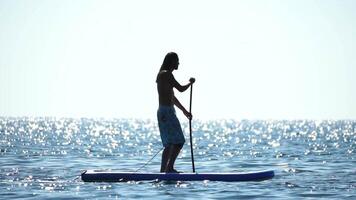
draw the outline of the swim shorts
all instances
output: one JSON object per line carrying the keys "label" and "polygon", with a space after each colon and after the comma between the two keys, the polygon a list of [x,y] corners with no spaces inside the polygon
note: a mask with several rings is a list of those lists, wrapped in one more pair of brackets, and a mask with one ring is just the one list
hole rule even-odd
{"label": "swim shorts", "polygon": [[176,114],[175,110],[173,106],[164,106],[160,105],[158,110],[157,113],[158,122],[162,143],[164,147],[167,147],[172,144],[179,144],[183,145],[185,143],[185,139],[182,130],[180,123],[176,115]]}

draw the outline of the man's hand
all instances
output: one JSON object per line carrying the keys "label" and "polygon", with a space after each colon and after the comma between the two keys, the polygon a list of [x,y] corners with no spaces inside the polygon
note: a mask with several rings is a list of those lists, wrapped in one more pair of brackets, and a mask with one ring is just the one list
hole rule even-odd
{"label": "man's hand", "polygon": [[190,120],[192,120],[192,114],[185,110],[184,112],[183,112],[186,117]]}
{"label": "man's hand", "polygon": [[195,78],[190,78],[189,80],[192,85],[195,81]]}

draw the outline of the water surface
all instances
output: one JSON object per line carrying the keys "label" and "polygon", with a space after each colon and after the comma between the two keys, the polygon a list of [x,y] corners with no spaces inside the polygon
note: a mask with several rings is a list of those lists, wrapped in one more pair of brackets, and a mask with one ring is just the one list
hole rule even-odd
{"label": "water surface", "polygon": [[[84,169],[114,169],[124,171],[133,171],[139,168],[161,149],[159,131],[155,120],[130,119],[103,119],[19,118],[2,118],[0,121],[0,198],[9,199],[15,198],[30,199],[105,199],[112,198],[129,199],[134,198],[157,199],[170,199],[174,198],[187,199],[221,199],[268,198],[281,199],[290,198],[319,197],[337,199],[356,199],[356,158],[355,154],[356,140],[356,121],[309,121],[305,120],[291,121],[262,121],[237,120],[193,121],[194,149],[196,172],[240,172],[258,170],[275,169],[276,177],[267,181],[230,183],[222,182],[151,182],[147,181],[120,183],[83,183],[78,176]],[[191,172],[190,148],[188,142],[176,162],[177,170]],[[158,172],[160,165],[160,153],[141,171],[146,172]],[[187,141],[189,141],[189,134],[187,124],[182,123]]]}

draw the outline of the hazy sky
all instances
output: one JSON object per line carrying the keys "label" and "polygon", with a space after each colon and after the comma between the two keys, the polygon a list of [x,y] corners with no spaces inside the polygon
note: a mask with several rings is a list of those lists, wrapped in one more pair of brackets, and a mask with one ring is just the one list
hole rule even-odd
{"label": "hazy sky", "polygon": [[[259,0],[219,0],[211,1],[181,0],[177,1],[135,0],[120,1],[58,0],[44,1],[36,0],[0,0],[0,116],[47,116],[70,117],[134,117],[155,119],[158,101],[155,78],[166,52],[176,51],[180,58],[180,68],[174,74],[179,82],[186,84],[191,76],[196,78],[193,94],[193,115],[200,119],[232,118],[239,119],[356,119],[356,36],[356,1],[352,0]],[[189,90],[182,94],[176,91],[176,96],[189,108]]]}

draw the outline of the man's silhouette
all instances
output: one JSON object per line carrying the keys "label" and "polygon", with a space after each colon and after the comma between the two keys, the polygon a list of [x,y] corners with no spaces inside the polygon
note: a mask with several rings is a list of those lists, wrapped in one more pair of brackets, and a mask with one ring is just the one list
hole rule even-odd
{"label": "man's silhouette", "polygon": [[183,107],[174,94],[173,88],[176,88],[178,91],[183,92],[189,88],[195,81],[194,77],[190,79],[190,83],[182,86],[176,81],[172,73],[173,71],[178,69],[179,61],[178,55],[173,52],[169,52],[165,57],[162,65],[156,79],[158,92],[159,96],[159,107],[157,113],[158,123],[161,137],[164,148],[165,146],[162,156],[161,168],[160,172],[177,173],[177,172],[174,168],[174,163],[184,144],[185,140],[182,130],[181,126],[175,112],[174,105],[178,107],[184,114],[188,119],[192,119],[192,115]]}

